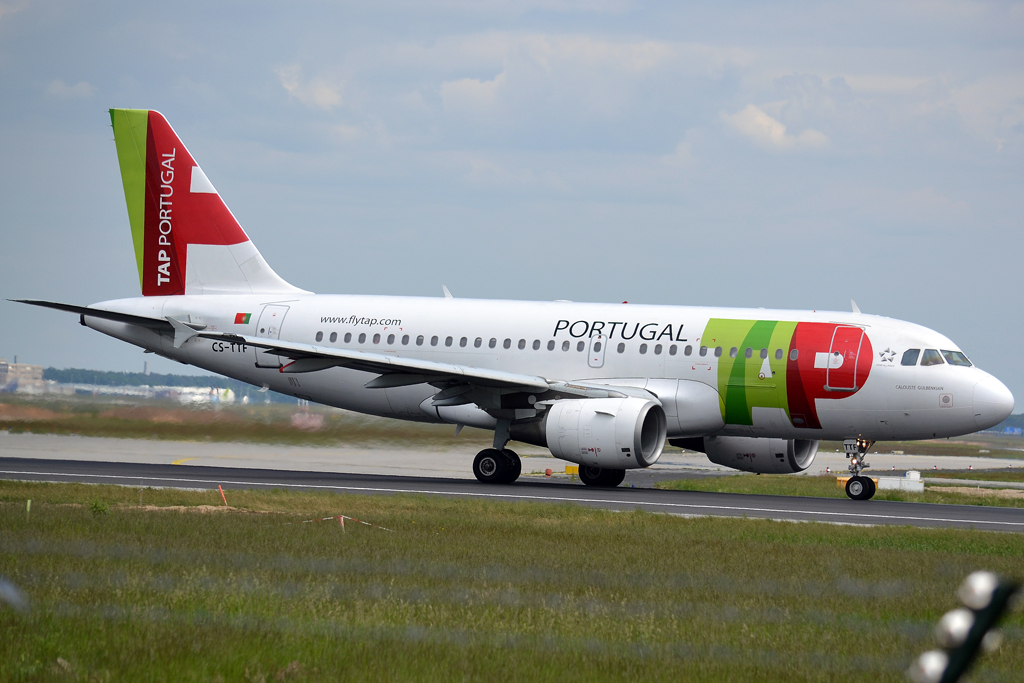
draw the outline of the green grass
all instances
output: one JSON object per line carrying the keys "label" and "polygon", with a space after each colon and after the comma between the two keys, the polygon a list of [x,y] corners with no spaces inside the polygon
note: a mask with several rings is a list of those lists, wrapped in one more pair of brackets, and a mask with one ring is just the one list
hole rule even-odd
{"label": "green grass", "polygon": [[[729,475],[664,481],[656,484],[656,488],[672,490],[819,497],[832,498],[846,498],[845,490],[838,487],[836,475],[809,476],[799,475]],[[1024,498],[998,498],[980,494],[976,495],[934,491],[926,484],[925,491],[921,493],[898,491],[877,491],[873,499],[878,500],[993,506],[1024,508]],[[865,476],[879,476],[867,470]]]}
{"label": "green grass", "polygon": [[297,428],[291,424],[291,418],[298,410],[295,405],[263,404],[186,407],[171,401],[80,397],[25,397],[10,395],[0,397],[0,429],[8,432],[185,441],[239,442],[318,446],[349,445],[414,446],[418,448],[447,448],[469,444],[489,445],[493,439],[489,432],[468,428],[455,438],[453,426],[409,422],[362,415],[322,406],[311,406],[310,411],[323,417],[323,426],[315,430]]}
{"label": "green grass", "polygon": [[[375,497],[270,491],[227,491],[234,512],[208,513],[139,509],[139,505],[219,505],[219,493],[0,481],[0,574],[23,588],[33,603],[26,617],[0,608],[0,679],[15,681],[76,680],[189,681],[680,680],[701,681],[904,681],[903,671],[914,656],[933,645],[931,631],[936,620],[955,604],[955,588],[967,573],[981,567],[1012,575],[1021,571],[1024,535],[885,527],[863,528],[736,519],[683,518],[638,512],[617,513],[576,506],[498,503],[400,495]],[[1017,612],[1004,624],[1007,638],[1002,650],[982,661],[979,679],[1013,681],[1024,667],[1024,618]],[[342,513],[388,527],[391,532],[351,523],[300,521]]]}
{"label": "green grass", "polygon": [[[978,432],[958,437],[917,441],[880,441],[875,443],[872,452],[882,454],[889,454],[893,451],[901,451],[906,454],[920,455],[961,456],[1024,459],[1024,437]],[[843,448],[842,442],[832,441],[822,441],[819,448],[823,452],[842,452]]]}

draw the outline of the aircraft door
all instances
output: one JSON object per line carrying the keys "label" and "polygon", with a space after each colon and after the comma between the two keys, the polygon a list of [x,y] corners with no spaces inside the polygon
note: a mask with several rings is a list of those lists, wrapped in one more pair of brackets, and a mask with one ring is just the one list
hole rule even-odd
{"label": "aircraft door", "polygon": [[592,335],[589,341],[588,358],[588,363],[591,368],[599,368],[603,367],[605,354],[607,343],[607,336],[602,334]]}
{"label": "aircraft door", "polygon": [[[279,339],[283,322],[290,307],[282,305],[266,305],[261,312],[256,329],[256,336],[261,338],[274,339]],[[264,351],[260,349],[255,349],[256,367],[265,368],[279,368],[284,364],[281,357]]]}
{"label": "aircraft door", "polygon": [[857,369],[864,332],[863,328],[851,326],[837,326],[833,332],[829,353],[826,365],[826,391],[857,391]]}

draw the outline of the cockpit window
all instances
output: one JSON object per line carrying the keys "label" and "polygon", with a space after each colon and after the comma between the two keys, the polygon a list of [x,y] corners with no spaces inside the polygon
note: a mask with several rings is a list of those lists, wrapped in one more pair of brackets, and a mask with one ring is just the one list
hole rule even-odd
{"label": "cockpit window", "polygon": [[972,366],[972,364],[966,356],[966,355],[959,351],[947,350],[942,350],[942,355],[948,364],[952,365],[968,367]]}
{"label": "cockpit window", "polygon": [[943,364],[943,360],[941,354],[936,349],[925,349],[921,361],[921,366],[929,366]]}
{"label": "cockpit window", "polygon": [[920,353],[920,349],[909,349],[904,352],[901,362],[901,365],[906,366],[916,366]]}

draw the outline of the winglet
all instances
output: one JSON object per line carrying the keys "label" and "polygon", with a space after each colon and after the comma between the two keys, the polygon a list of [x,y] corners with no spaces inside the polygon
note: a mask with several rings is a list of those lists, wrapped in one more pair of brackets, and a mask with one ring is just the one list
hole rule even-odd
{"label": "winglet", "polygon": [[856,303],[852,298],[851,301],[852,312],[857,314],[861,314],[861,311]]}
{"label": "winglet", "polygon": [[442,285],[443,292],[446,299],[453,299],[454,297],[445,285]]}

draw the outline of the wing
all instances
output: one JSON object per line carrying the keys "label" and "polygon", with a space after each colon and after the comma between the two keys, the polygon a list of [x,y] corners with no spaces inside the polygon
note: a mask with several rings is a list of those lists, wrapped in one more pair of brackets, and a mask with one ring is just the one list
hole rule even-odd
{"label": "wing", "polygon": [[[379,375],[366,384],[366,388],[387,388],[426,383],[443,389],[435,398],[434,405],[459,405],[467,403],[490,404],[494,401],[481,401],[472,396],[473,389],[490,390],[490,394],[505,395],[517,393],[533,394],[538,401],[548,398],[548,394],[590,398],[624,397],[638,390],[625,387],[614,387],[598,384],[572,382],[486,368],[404,357],[391,354],[341,349],[227,333],[192,331],[192,336],[252,346],[291,360],[280,368],[281,373],[302,373],[318,371],[332,367],[344,367]],[[469,387],[464,391],[458,391],[463,387]]]}

